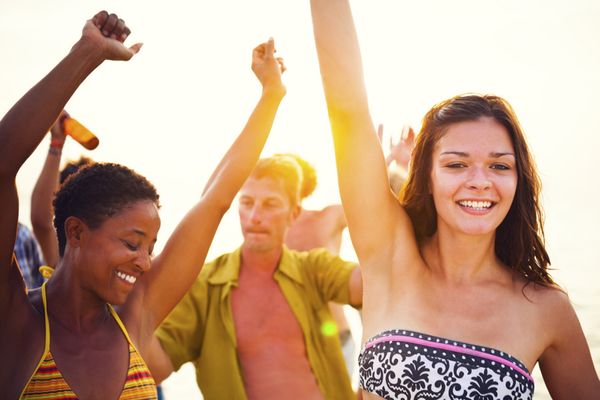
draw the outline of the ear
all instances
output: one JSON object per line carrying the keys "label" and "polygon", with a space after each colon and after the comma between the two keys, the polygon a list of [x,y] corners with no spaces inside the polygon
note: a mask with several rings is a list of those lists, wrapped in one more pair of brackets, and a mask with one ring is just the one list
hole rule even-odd
{"label": "ear", "polygon": [[300,214],[301,210],[301,206],[298,204],[294,206],[293,205],[290,215],[290,226],[294,223]]}
{"label": "ear", "polygon": [[66,243],[71,247],[80,247],[84,233],[88,228],[84,221],[79,218],[74,216],[69,216],[65,221],[64,225],[65,229]]}

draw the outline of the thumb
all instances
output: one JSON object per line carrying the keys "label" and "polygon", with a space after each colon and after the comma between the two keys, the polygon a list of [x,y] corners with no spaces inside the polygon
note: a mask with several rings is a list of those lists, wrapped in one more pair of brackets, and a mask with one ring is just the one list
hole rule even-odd
{"label": "thumb", "polygon": [[142,47],[143,45],[143,43],[137,43],[129,47],[129,49],[132,53],[132,55],[134,55],[138,53]]}

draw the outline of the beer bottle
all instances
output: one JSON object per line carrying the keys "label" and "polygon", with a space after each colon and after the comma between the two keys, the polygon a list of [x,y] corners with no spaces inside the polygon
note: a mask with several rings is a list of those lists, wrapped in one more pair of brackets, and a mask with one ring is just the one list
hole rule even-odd
{"label": "beer bottle", "polygon": [[70,117],[66,117],[63,122],[63,126],[64,132],[70,136],[78,142],[88,150],[92,150],[96,148],[99,143],[99,139],[87,128],[75,119]]}

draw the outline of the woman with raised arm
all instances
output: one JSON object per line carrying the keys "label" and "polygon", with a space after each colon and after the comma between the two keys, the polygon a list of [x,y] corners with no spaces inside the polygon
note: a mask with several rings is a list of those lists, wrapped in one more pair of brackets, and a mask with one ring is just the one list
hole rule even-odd
{"label": "woman with raised arm", "polygon": [[105,60],[128,60],[141,48],[140,44],[127,48],[122,44],[130,32],[121,18],[103,11],[85,24],[82,36],[65,58],[45,77],[16,103],[0,122],[0,202],[3,212],[0,219],[0,313],[3,321],[0,325],[0,350],[5,368],[0,369],[0,398],[150,399],[157,397],[154,382],[142,357],[148,353],[153,331],[186,292],[198,274],[220,220],[256,162],[271,128],[276,112],[285,92],[280,76],[284,69],[282,60],[274,57],[274,44],[272,39],[254,49],[252,67],[263,88],[260,99],[243,130],[212,175],[199,202],[183,219],[166,244],[161,255],[152,260],[151,255],[160,223],[158,212],[158,196],[154,188],[146,179],[123,166],[98,163],[83,169],[62,186],[54,199],[55,217],[60,256],[59,267],[42,289],[27,293],[12,253],[17,223],[18,207],[15,179],[18,170],[41,140],[75,90],[91,72]]}
{"label": "woman with raised arm", "polygon": [[370,117],[358,43],[348,0],[311,0],[315,39],[335,144],[340,190],[350,233],[362,269],[364,286],[363,321],[365,342],[359,362],[360,384],[367,398],[406,399],[410,398],[463,399],[532,399],[534,386],[529,372],[538,362],[551,396],[557,399],[595,399],[600,391],[600,385],[583,332],[567,295],[556,286],[548,273],[549,258],[544,248],[541,210],[538,202],[540,184],[531,155],[513,110],[505,100],[495,96],[464,95],[437,104],[426,115],[413,152],[410,174],[399,203],[388,188],[384,158]]}

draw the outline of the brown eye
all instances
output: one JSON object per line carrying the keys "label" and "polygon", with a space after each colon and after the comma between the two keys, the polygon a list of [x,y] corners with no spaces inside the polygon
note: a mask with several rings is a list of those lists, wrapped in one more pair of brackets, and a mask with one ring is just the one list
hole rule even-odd
{"label": "brown eye", "polygon": [[453,163],[446,165],[447,168],[451,168],[455,169],[464,168],[466,167],[466,165],[462,163]]}

